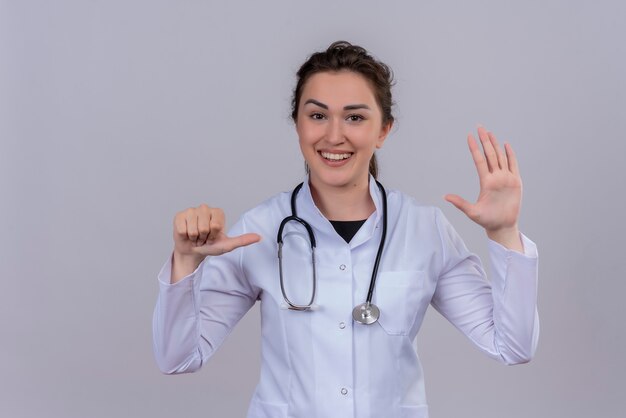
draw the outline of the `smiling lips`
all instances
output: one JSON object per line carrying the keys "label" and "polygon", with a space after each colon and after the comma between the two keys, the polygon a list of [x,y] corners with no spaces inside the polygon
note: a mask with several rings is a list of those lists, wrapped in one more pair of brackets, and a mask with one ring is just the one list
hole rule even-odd
{"label": "smiling lips", "polygon": [[353,153],[348,152],[344,153],[332,153],[328,152],[320,151],[320,154],[324,159],[332,161],[340,161],[345,160],[351,157]]}

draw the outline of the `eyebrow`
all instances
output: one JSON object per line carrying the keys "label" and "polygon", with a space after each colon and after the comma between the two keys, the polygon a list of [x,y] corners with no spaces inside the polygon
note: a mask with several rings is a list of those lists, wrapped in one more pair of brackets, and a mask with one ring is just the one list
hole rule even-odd
{"label": "eyebrow", "polygon": [[[365,104],[351,104],[353,105],[348,105],[344,106],[343,110],[350,110],[365,109],[370,110],[369,106]],[[328,106],[325,104],[318,101],[314,99],[308,99],[305,103],[305,105],[310,103],[318,106],[324,109],[328,110]]]}

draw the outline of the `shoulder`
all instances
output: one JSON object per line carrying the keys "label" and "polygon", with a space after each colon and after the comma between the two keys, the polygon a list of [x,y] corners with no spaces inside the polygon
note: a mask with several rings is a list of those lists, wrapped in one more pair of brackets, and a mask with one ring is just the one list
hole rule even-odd
{"label": "shoulder", "polygon": [[443,212],[438,206],[423,203],[401,191],[391,189],[387,191],[388,207],[388,219],[389,225],[394,225],[407,234],[413,236],[428,240],[433,243],[442,243],[442,235],[450,234],[453,229]]}
{"label": "shoulder", "polygon": [[425,204],[419,201],[413,197],[401,191],[394,189],[389,189],[387,193],[388,209],[390,213],[398,217],[417,217],[435,222],[436,218],[443,216],[441,209],[437,206]]}
{"label": "shoulder", "polygon": [[242,214],[240,220],[244,225],[244,229],[249,231],[254,230],[258,231],[267,229],[269,227],[275,228],[276,221],[288,216],[290,212],[290,200],[291,192],[280,192],[263,201],[257,205],[249,209]]}

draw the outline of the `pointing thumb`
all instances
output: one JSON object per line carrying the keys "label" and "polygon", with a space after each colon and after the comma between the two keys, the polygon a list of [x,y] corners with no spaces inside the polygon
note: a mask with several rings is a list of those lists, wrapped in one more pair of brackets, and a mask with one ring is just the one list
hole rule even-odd
{"label": "pointing thumb", "polygon": [[229,252],[237,248],[253,244],[261,240],[261,236],[255,233],[248,233],[233,237],[227,237],[225,241],[222,246],[222,247],[225,252]]}

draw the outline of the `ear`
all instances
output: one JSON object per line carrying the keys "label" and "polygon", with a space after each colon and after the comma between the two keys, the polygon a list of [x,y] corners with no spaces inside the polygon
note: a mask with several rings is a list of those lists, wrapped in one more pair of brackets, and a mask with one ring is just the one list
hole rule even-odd
{"label": "ear", "polygon": [[382,146],[388,135],[393,125],[393,121],[391,121],[381,127],[381,130],[376,144],[376,148],[378,149],[382,148]]}

